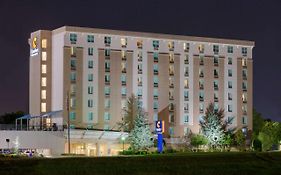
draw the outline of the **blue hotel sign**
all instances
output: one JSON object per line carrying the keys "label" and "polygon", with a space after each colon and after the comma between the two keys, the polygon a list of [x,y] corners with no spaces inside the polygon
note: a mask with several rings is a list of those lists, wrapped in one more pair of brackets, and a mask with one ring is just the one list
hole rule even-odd
{"label": "blue hotel sign", "polygon": [[157,135],[158,135],[157,144],[158,152],[161,153],[162,153],[163,149],[163,137],[162,133],[164,132],[164,121],[158,120],[160,121],[156,121],[155,127]]}

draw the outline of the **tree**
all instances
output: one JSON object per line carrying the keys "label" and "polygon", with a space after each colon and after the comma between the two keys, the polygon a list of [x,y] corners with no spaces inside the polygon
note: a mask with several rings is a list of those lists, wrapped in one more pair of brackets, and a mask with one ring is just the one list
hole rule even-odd
{"label": "tree", "polygon": [[15,121],[16,119],[25,115],[25,113],[21,111],[16,111],[18,112],[6,113],[0,116],[0,124],[10,124],[15,123]]}
{"label": "tree", "polygon": [[140,105],[140,103],[136,96],[133,94],[128,98],[126,106],[123,110],[124,114],[122,121],[117,124],[126,132],[130,132],[134,127],[134,120],[138,113],[143,113],[143,111]]}
{"label": "tree", "polygon": [[235,134],[235,136],[234,134],[236,144],[238,147],[240,151],[245,147],[246,142],[246,138],[244,134],[240,128]]}
{"label": "tree", "polygon": [[262,145],[262,150],[265,151],[271,150],[273,145],[275,144],[278,145],[281,139],[281,132],[280,134],[281,128],[281,124],[277,122],[266,121],[264,125],[259,133],[258,138],[261,141]]}
{"label": "tree", "polygon": [[191,136],[191,140],[190,144],[198,149],[199,146],[208,144],[208,140],[207,139],[204,135],[196,134]]}
{"label": "tree", "polygon": [[143,112],[139,111],[139,113],[137,113],[134,122],[134,126],[130,133],[129,132],[129,137],[128,139],[130,143],[130,145],[133,151],[139,151],[143,150],[147,151],[149,148],[153,146],[153,138],[151,133],[150,130],[147,117],[145,116]]}
{"label": "tree", "polygon": [[265,123],[263,118],[260,112],[259,114],[254,108],[253,113],[253,137],[256,138],[263,127]]}
{"label": "tree", "polygon": [[206,110],[205,117],[204,115],[201,121],[200,120],[200,124],[202,131],[203,135],[207,138],[209,146],[212,148],[216,148],[215,149],[223,145],[225,137],[226,129],[229,123],[227,121],[223,121],[224,115],[224,110],[222,109],[216,110],[213,103],[210,103]]}

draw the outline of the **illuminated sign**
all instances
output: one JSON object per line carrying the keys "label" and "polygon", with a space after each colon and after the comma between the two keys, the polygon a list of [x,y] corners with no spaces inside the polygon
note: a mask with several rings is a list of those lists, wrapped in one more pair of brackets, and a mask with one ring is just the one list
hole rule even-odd
{"label": "illuminated sign", "polygon": [[164,131],[164,121],[159,121],[161,120],[157,121],[156,122],[156,126],[155,124],[156,128],[156,132],[158,133],[161,133],[161,135]]}
{"label": "illuminated sign", "polygon": [[158,120],[160,121],[156,121],[155,128],[156,128],[157,136],[157,149],[159,153],[162,153],[163,149],[163,137],[162,133],[164,132],[164,121]]}
{"label": "illuminated sign", "polygon": [[34,37],[32,40],[31,44],[30,55],[31,56],[35,56],[39,54],[38,44],[38,40],[37,37]]}

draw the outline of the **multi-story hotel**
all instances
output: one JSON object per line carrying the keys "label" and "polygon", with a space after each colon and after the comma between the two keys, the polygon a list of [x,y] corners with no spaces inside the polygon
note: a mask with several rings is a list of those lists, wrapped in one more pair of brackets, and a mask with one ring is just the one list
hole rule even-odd
{"label": "multi-story hotel", "polygon": [[[35,116],[54,111],[62,111],[63,115],[62,121],[53,119],[44,122],[65,124],[69,113],[70,122],[72,128],[91,128],[105,130],[117,130],[116,123],[121,121],[123,116],[123,109],[126,105],[127,98],[133,94],[137,96],[148,115],[152,131],[155,121],[160,119],[165,121],[165,137],[179,137],[189,132],[198,133],[200,129],[199,122],[209,103],[213,102],[216,109],[223,108],[225,112],[225,120],[231,120],[232,127],[252,129],[252,93],[253,69],[252,50],[255,42],[237,40],[197,37],[137,32],[122,31],[101,29],[65,26],[51,31],[41,30],[31,33],[30,42],[30,115]],[[67,108],[69,100],[69,112]]]}

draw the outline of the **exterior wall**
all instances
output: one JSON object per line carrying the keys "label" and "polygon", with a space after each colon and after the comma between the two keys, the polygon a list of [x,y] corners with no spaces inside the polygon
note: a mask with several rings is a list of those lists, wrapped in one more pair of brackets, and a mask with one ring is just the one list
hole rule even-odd
{"label": "exterior wall", "polygon": [[[252,128],[252,54],[253,42],[245,41],[219,39],[143,33],[71,27],[63,27],[52,31],[52,44],[49,48],[53,48],[50,52],[52,69],[51,79],[51,102],[47,102],[49,111],[63,110],[66,120],[66,105],[67,93],[70,89],[70,67],[71,49],[76,48],[77,71],[76,90],[76,119],[70,123],[78,127],[92,126],[97,129],[111,128],[116,129],[116,123],[122,119],[122,103],[133,93],[137,96],[138,88],[142,88],[142,95],[138,96],[148,114],[152,129],[154,129],[154,121],[158,119],[165,119],[165,129],[168,135],[178,138],[190,130],[195,133],[199,132],[199,121],[209,103],[214,101],[214,93],[219,93],[217,102],[220,108],[224,108],[226,119],[230,116],[235,117],[232,126],[237,128],[248,126],[248,130]],[[32,56],[30,63],[30,71],[35,73],[30,74],[31,83],[30,92],[30,114],[37,114],[40,107],[38,99],[38,86],[40,79],[36,73],[40,72],[37,60]],[[241,98],[243,91],[241,85],[243,83],[241,61],[244,57],[241,52],[242,47],[247,47],[247,75],[247,124],[242,125],[242,105]],[[70,34],[77,34],[77,43],[70,43]],[[111,45],[105,45],[104,36],[111,36]],[[105,72],[105,61],[110,61],[110,72]],[[105,121],[103,112],[110,112],[110,121]],[[94,35],[94,43],[87,42],[87,35]],[[105,96],[105,86],[110,87],[111,91],[109,97]],[[159,48],[155,49],[151,43],[155,40],[159,41]],[[105,84],[105,74],[110,74],[110,84]],[[121,74],[126,74],[126,84],[121,84]],[[159,82],[158,87],[154,87],[154,76],[158,76]],[[204,101],[200,103],[199,98],[200,91],[204,92]],[[105,99],[110,99],[110,108],[105,109]],[[158,65],[158,74],[154,74],[153,67],[154,63]],[[121,38],[127,40],[127,45],[122,47],[120,42]],[[110,49],[110,57],[105,59],[105,49]],[[159,53],[158,62],[154,62],[153,53]],[[174,75],[169,75],[169,66],[174,66]],[[170,87],[168,78],[174,78],[174,87]],[[204,80],[204,89],[199,89],[199,80]],[[126,87],[127,93],[122,98],[121,91],[122,87]],[[213,45],[219,45],[219,52],[214,54]],[[122,63],[126,63],[126,73],[121,72]],[[88,60],[93,60],[93,69],[88,68]],[[204,104],[204,111],[199,113],[199,103]],[[93,121],[88,120],[88,112],[93,112]],[[233,46],[233,53],[227,53],[227,46]],[[214,91],[214,81],[218,81],[219,89]],[[121,51],[126,51],[126,60],[122,60]],[[199,69],[204,69],[204,77],[199,77]],[[93,86],[93,94],[88,94],[88,86]],[[158,89],[158,97],[154,97],[152,89]],[[93,99],[93,107],[88,107],[88,99]],[[204,45],[204,53],[199,53],[198,47]],[[93,82],[88,82],[88,76],[93,73]],[[138,73],[138,66],[141,62],[142,66],[142,73]],[[88,48],[93,48],[93,55],[88,55]],[[174,63],[169,62],[170,54],[174,56]],[[218,70],[218,78],[214,77],[214,68]],[[142,86],[138,85],[138,77],[142,77]],[[188,99],[184,100],[184,91],[188,91]],[[228,76],[228,69],[232,69],[233,77]],[[184,79],[188,80],[189,87],[184,87]],[[174,49],[168,48],[168,43],[174,43]],[[189,43],[188,50],[183,49],[184,43]],[[173,91],[173,99],[169,99],[169,91]],[[138,56],[141,51],[143,60],[138,61]],[[214,57],[218,57],[218,65],[214,64]],[[228,57],[232,57],[232,65],[228,64]],[[154,109],[154,101],[158,102],[158,109]],[[174,105],[173,111],[169,110],[169,103]],[[232,88],[228,88],[228,81],[232,81]],[[232,100],[228,100],[228,93],[232,93]],[[137,46],[137,41],[142,41],[142,47]],[[227,110],[228,105],[232,105],[232,112]],[[200,58],[203,57],[204,65],[200,65]],[[188,103],[188,110],[184,110],[184,105]],[[188,64],[184,61],[188,55]],[[188,67],[188,76],[184,71]],[[170,119],[172,113],[174,120]]]}

